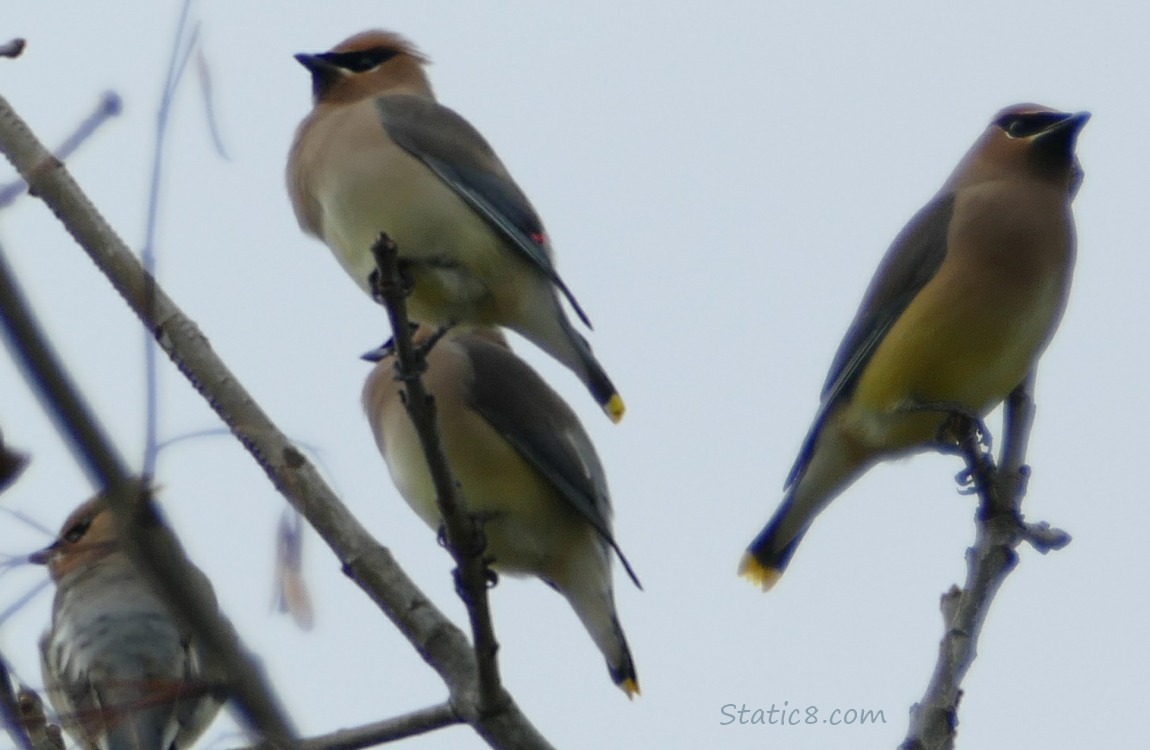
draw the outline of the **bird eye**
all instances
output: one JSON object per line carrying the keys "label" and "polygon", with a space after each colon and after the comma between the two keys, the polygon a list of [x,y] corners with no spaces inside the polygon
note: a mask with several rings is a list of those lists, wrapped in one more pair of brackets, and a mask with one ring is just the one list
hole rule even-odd
{"label": "bird eye", "polygon": [[370,70],[378,64],[377,59],[367,53],[358,55],[350,61],[350,68],[359,72]]}
{"label": "bird eye", "polygon": [[327,53],[321,56],[330,62],[348,71],[358,73],[365,72],[377,67],[398,54],[400,50],[390,47],[377,47],[353,52]]}
{"label": "bird eye", "polygon": [[1027,138],[1038,134],[1048,129],[1054,125],[1067,119],[1068,115],[1060,112],[1033,112],[1035,113],[1008,114],[999,119],[996,124],[1011,138]]}
{"label": "bird eye", "polygon": [[64,540],[70,543],[77,543],[87,532],[91,526],[92,520],[89,516],[75,523],[63,536]]}

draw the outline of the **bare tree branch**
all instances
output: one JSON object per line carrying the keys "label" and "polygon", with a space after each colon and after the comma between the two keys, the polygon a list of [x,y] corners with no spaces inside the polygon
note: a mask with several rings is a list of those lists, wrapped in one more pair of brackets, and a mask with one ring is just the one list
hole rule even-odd
{"label": "bare tree branch", "polygon": [[[68,158],[109,119],[119,114],[122,110],[122,101],[116,92],[110,91],[104,93],[94,109],[60,145],[54,153],[58,159],[62,161]],[[16,201],[26,191],[26,182],[22,179],[19,179],[0,187],[0,210]]]}
{"label": "bare tree branch", "polygon": [[3,323],[3,332],[12,357],[20,366],[31,387],[40,399],[75,456],[97,486],[127,485],[127,472],[103,430],[89,415],[89,410],[58,363],[58,359],[44,338],[26,303],[24,296],[15,281],[3,252],[0,247],[0,319]]}
{"label": "bare tree branch", "polygon": [[[39,595],[41,591],[49,587],[52,583],[50,579],[46,577],[42,579],[32,588],[12,602],[0,612],[0,625],[2,625],[12,616],[21,610],[30,601]],[[27,561],[27,556],[24,556],[23,561]]]}
{"label": "bare tree branch", "polygon": [[138,260],[111,229],[61,165],[50,156],[4,99],[0,96],[0,149],[22,174],[158,340],[164,350],[269,475],[273,483],[304,516],[339,557],[345,571],[385,613],[449,687],[452,708],[494,748],[548,748],[552,747],[510,700],[495,715],[478,714],[476,662],[467,638],[429,601],[398,566],[387,549],[379,545],[329,489],[312,466],[269,419],[214,352],[196,326],[175,305],[157,284],[150,305],[145,290],[151,285]]}
{"label": "bare tree branch", "polygon": [[489,605],[488,590],[489,572],[483,558],[486,542],[481,525],[468,513],[465,499],[453,474],[442,445],[434,399],[423,386],[421,375],[426,369],[426,352],[414,346],[405,300],[406,294],[400,272],[397,245],[385,234],[381,234],[372,248],[378,271],[373,291],[388,311],[395,346],[397,378],[404,384],[406,407],[420,440],[436,492],[436,501],[444,523],[447,546],[456,563],[456,587],[467,608],[471,622],[479,673],[479,711],[484,714],[496,711],[507,699],[501,685],[497,659],[498,643],[495,637]]}
{"label": "bare tree branch", "polygon": [[132,481],[123,462],[64,371],[31,316],[0,249],[0,310],[6,341],[29,382],[93,483],[104,489],[121,530],[125,552],[161,596],[176,617],[187,624],[201,640],[215,673],[226,676],[228,690],[249,727],[282,746],[289,747],[293,733],[254,658],[243,649],[233,627],[219,612],[210,594],[191,584],[192,566],[175,536],[161,520],[145,483]]}
{"label": "bare tree branch", "polygon": [[[329,734],[301,740],[296,750],[358,750],[403,739],[461,723],[450,704],[443,703],[389,719],[350,729],[341,730]],[[274,750],[269,745],[261,745],[248,750]]]}
{"label": "bare tree branch", "polygon": [[1024,540],[1030,541],[1042,552],[1061,548],[1070,542],[1070,535],[1042,524],[1029,526],[1023,522],[1020,508],[1029,471],[1024,462],[1034,411],[1030,391],[1033,382],[1027,379],[1007,399],[1005,423],[1006,438],[1002,450],[1002,466],[998,468],[979,442],[977,427],[970,419],[955,420],[966,423],[959,443],[970,477],[980,497],[975,545],[967,551],[967,576],[963,589],[954,586],[942,597],[940,605],[945,627],[934,672],[922,700],[911,708],[910,729],[899,750],[952,750],[957,730],[962,681],[977,655],[977,644],[985,618],[1001,584],[1018,563],[1016,548]]}

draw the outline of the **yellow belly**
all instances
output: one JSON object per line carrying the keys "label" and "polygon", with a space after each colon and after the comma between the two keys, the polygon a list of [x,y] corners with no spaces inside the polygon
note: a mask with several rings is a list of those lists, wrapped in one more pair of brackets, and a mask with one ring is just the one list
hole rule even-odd
{"label": "yellow belly", "polygon": [[[483,520],[487,543],[486,554],[494,559],[493,567],[502,573],[539,575],[550,580],[563,580],[562,566],[571,555],[573,548],[590,542],[595,534],[589,523],[536,471],[507,442],[497,439],[476,441],[475,436],[490,429],[458,424],[451,430],[443,431],[444,449],[469,511]],[[388,465],[394,481],[406,501],[429,527],[438,530],[442,523],[430,474],[407,414],[395,409],[385,424],[385,441],[389,446]],[[471,412],[465,419],[481,420]]]}
{"label": "yellow belly", "polygon": [[1060,276],[1052,275],[1019,283],[1006,272],[972,272],[968,264],[958,261],[946,264],[910,304],[879,345],[861,375],[846,413],[847,419],[858,424],[865,442],[896,450],[933,439],[946,416],[914,409],[921,404],[954,404],[982,417],[1000,403],[1033,369],[1061,314],[1063,291]]}

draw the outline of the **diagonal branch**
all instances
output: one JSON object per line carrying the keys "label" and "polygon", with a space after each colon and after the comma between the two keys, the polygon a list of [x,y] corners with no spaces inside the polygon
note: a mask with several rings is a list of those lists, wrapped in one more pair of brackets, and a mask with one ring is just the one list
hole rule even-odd
{"label": "diagonal branch", "polygon": [[29,462],[28,457],[24,454],[16,451],[5,445],[2,431],[0,431],[0,492],[2,492],[16,480],[27,466]]}
{"label": "diagonal branch", "polygon": [[[459,719],[450,703],[442,703],[399,716],[350,729],[340,730],[329,734],[301,740],[295,750],[359,750],[381,744],[389,743],[459,724]],[[247,750],[276,750],[265,744]]]}
{"label": "diagonal branch", "polygon": [[161,522],[146,485],[132,480],[125,465],[66,373],[36,324],[0,250],[0,315],[7,344],[29,383],[93,483],[103,488],[120,528],[125,552],[177,618],[186,623],[204,644],[213,673],[225,676],[229,695],[235,700],[245,721],[255,732],[288,747],[294,734],[264,678],[262,669],[241,645],[232,625],[219,613],[211,594],[190,582],[197,574],[172,531]]}
{"label": "diagonal branch", "polygon": [[1006,405],[1005,427],[1006,435],[1002,451],[1002,466],[998,468],[990,455],[982,451],[975,423],[965,418],[960,444],[970,478],[980,497],[975,545],[967,551],[967,576],[963,589],[954,586],[942,597],[941,606],[945,628],[934,673],[921,701],[912,707],[910,729],[899,750],[952,750],[957,732],[957,714],[962,682],[977,653],[977,644],[986,615],[1002,583],[1018,563],[1016,548],[1024,540],[1030,541],[1040,552],[1063,548],[1071,539],[1066,533],[1041,524],[1032,526],[1023,522],[1020,509],[1029,470],[1024,461],[1034,411],[1031,396],[1032,380],[1028,379],[1011,393]]}
{"label": "diagonal branch", "polygon": [[387,309],[394,337],[397,377],[404,384],[407,410],[417,432],[435,488],[438,508],[443,519],[447,546],[456,563],[457,590],[467,607],[471,623],[479,674],[479,713],[486,714],[496,711],[507,699],[501,684],[496,656],[499,648],[492,623],[488,595],[488,572],[483,556],[486,544],[481,525],[468,513],[464,498],[446,457],[439,432],[435,401],[423,386],[421,375],[427,368],[425,351],[414,347],[399,266],[397,245],[385,234],[381,234],[371,249],[379,271],[374,292]]}
{"label": "diagonal branch", "polygon": [[[477,664],[466,636],[429,601],[391,557],[342,504],[303,455],[271,421],[213,350],[193,322],[182,313],[157,283],[149,282],[139,263],[60,164],[56,162],[0,96],[0,149],[16,167],[154,335],[170,358],[260,464],[279,491],[299,510],[338,556],[345,571],[383,611],[450,688],[452,708],[493,747],[531,749],[552,747],[510,699],[497,714],[479,715],[476,709]],[[154,293],[150,301],[144,291],[150,287]]]}
{"label": "diagonal branch", "polygon": [[[54,153],[61,162],[69,157],[109,119],[120,114],[122,110],[122,102],[117,92],[109,91],[103,94],[93,110],[59,146]],[[0,187],[0,208],[4,208],[16,201],[25,192],[26,184],[22,178]]]}

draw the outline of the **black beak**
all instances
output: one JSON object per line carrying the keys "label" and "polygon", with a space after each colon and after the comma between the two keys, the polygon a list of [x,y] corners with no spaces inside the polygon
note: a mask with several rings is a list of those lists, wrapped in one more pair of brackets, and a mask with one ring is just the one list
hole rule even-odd
{"label": "black beak", "polygon": [[40,565],[47,565],[55,555],[58,547],[57,542],[53,544],[41,550],[30,554],[27,559],[29,563]]}
{"label": "black beak", "polygon": [[316,102],[320,101],[329,87],[342,78],[346,71],[328,60],[326,54],[311,54],[302,53],[294,55],[295,59],[311,73],[313,97]]}
{"label": "black beak", "polygon": [[314,75],[333,75],[338,69],[338,67],[326,60],[322,54],[316,54],[300,53],[293,56],[297,61],[306,68]]}
{"label": "black beak", "polygon": [[1041,149],[1049,153],[1062,155],[1068,157],[1073,155],[1078,134],[1092,115],[1088,112],[1079,112],[1073,114],[1069,114],[1063,119],[1055,123],[1035,138],[1035,143],[1039,145]]}

